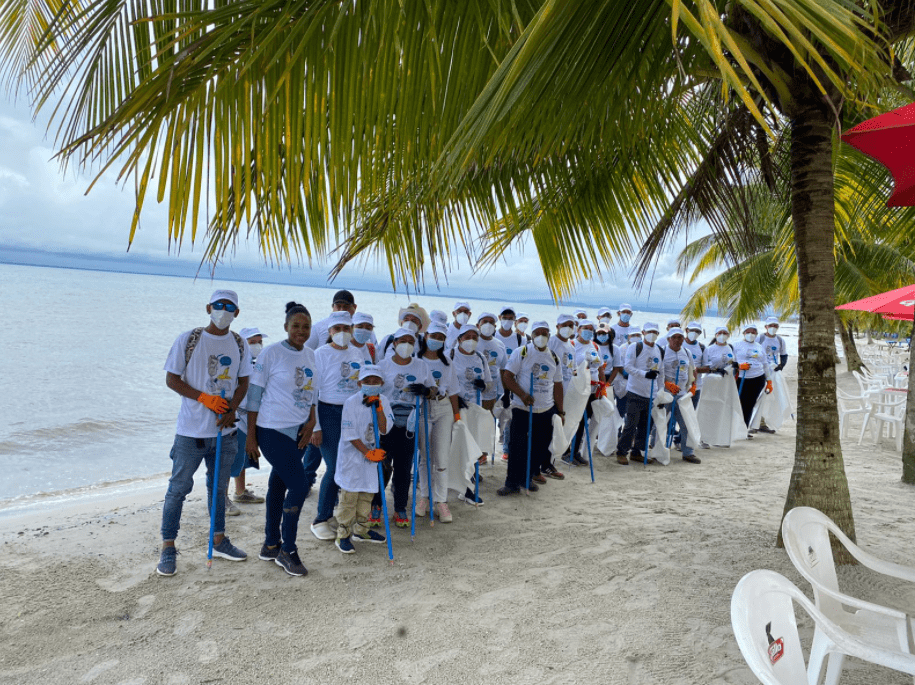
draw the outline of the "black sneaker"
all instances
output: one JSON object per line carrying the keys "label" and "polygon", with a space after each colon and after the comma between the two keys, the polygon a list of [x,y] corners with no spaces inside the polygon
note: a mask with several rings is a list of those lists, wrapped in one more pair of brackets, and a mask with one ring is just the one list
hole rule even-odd
{"label": "black sneaker", "polygon": [[274,561],[286,571],[286,573],[292,576],[305,576],[309,573],[306,568],[302,563],[296,551],[288,552],[280,550],[278,555]]}
{"label": "black sneaker", "polygon": [[214,545],[213,550],[213,556],[218,557],[237,562],[244,561],[247,559],[247,554],[243,551],[233,545],[230,541],[228,537],[224,537],[222,541],[218,545]]}
{"label": "black sneaker", "polygon": [[536,492],[540,489],[536,483],[531,482],[528,487],[528,491],[532,492]]}
{"label": "black sneaker", "polygon": [[351,535],[351,540],[361,542],[384,543],[386,542],[386,537],[373,530],[369,529],[365,535],[353,532]]}
{"label": "black sneaker", "polygon": [[573,460],[575,464],[583,466],[589,464],[588,460],[579,455],[575,455],[574,459]]}
{"label": "black sneaker", "polygon": [[501,486],[497,491],[497,495],[501,496],[505,496],[512,495],[520,493],[520,488],[515,487],[515,488],[510,487],[506,486]]}
{"label": "black sneaker", "polygon": [[479,497],[475,497],[474,491],[469,488],[468,487],[463,495],[458,495],[459,500],[464,502],[469,505],[483,506],[483,500]]}
{"label": "black sneaker", "polygon": [[262,546],[258,556],[260,560],[269,561],[276,560],[280,552],[280,543],[272,547],[268,546],[265,542]]}
{"label": "black sneaker", "polygon": [[760,432],[768,434],[775,434],[776,432],[775,430],[770,428],[767,426],[760,426],[758,430]]}
{"label": "black sneaker", "polygon": [[169,577],[176,574],[176,563],[177,549],[173,546],[162,548],[160,555],[160,559],[156,569],[156,573],[161,576]]}
{"label": "black sneaker", "polygon": [[350,554],[355,553],[355,549],[349,537],[344,538],[336,538],[335,545],[339,551],[345,554]]}
{"label": "black sneaker", "polygon": [[701,459],[693,455],[684,455],[682,458],[684,461],[695,464],[701,464]]}

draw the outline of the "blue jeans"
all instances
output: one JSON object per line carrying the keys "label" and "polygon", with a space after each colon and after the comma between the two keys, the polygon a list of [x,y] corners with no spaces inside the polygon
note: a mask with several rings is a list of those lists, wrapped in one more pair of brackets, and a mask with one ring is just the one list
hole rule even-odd
{"label": "blue jeans", "polygon": [[265,459],[272,465],[266,498],[265,544],[272,547],[277,545],[282,539],[282,549],[289,553],[296,551],[297,530],[301,511],[307,491],[304,468],[302,461],[304,450],[298,447],[297,441],[278,431],[258,426],[257,431],[258,443]]}
{"label": "blue jeans", "polygon": [[340,437],[343,406],[318,402],[318,409],[319,420],[322,431],[322,441],[320,452],[326,466],[326,470],[321,482],[316,515],[313,523],[318,523],[329,520],[333,514],[339,492],[339,488],[334,479]]}
{"label": "blue jeans", "polygon": [[[684,457],[693,455],[695,450],[687,445],[688,433],[686,426],[681,417],[679,406],[676,401],[672,403],[673,407],[674,425],[674,435],[676,435]],[[668,414],[671,412],[668,406]],[[679,431],[675,430],[679,425]]]}
{"label": "blue jeans", "polygon": [[306,486],[306,498],[316,480],[316,473],[321,464],[322,458],[321,448],[313,445],[309,444],[306,449],[303,459],[304,470]]}
{"label": "blue jeans", "polygon": [[[216,464],[216,448],[217,438],[195,438],[176,435],[170,454],[173,463],[172,472],[164,502],[161,531],[163,541],[175,541],[179,529],[184,500],[192,490],[194,482],[193,477],[203,460],[206,464],[207,510],[211,510],[213,499],[213,476]],[[215,504],[214,529],[215,534],[223,534],[225,529],[225,502],[231,467],[237,451],[236,435],[223,436],[221,443],[221,453],[219,459],[219,477]]]}

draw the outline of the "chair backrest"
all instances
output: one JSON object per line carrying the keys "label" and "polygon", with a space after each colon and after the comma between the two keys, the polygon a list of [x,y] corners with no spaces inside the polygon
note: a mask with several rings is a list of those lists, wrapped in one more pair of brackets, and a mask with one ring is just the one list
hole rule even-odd
{"label": "chair backrest", "polygon": [[807,683],[807,671],[798,633],[793,602],[798,602],[808,613],[813,608],[796,586],[779,574],[769,570],[755,570],[744,576],[734,590],[731,603],[731,618],[732,628],[741,653],[754,674],[764,685],[798,685]]}
{"label": "chair backrest", "polygon": [[837,387],[837,398],[841,412],[846,412],[850,410],[861,410],[862,408],[866,408],[865,399],[862,395],[853,395],[846,393]]}
{"label": "chair backrest", "polygon": [[835,592],[839,592],[836,570],[829,535],[830,530],[843,541],[847,539],[831,519],[818,510],[810,507],[797,507],[790,510],[783,520],[782,529],[782,538],[789,557],[796,568],[811,584],[814,594],[815,604],[826,616],[840,622],[844,610],[840,602],[820,590],[824,587]]}

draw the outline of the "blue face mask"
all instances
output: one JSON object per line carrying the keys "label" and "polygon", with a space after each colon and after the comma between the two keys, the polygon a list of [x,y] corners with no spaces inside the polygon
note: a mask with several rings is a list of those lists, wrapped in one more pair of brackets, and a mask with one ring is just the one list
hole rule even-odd
{"label": "blue face mask", "polygon": [[601,334],[597,335],[597,341],[602,344],[606,344],[609,340],[609,336],[604,334]]}
{"label": "blue face mask", "polygon": [[353,338],[356,342],[360,344],[364,344],[371,339],[372,332],[370,330],[362,328],[353,328]]}
{"label": "blue face mask", "polygon": [[427,338],[426,341],[428,349],[435,351],[442,349],[444,345],[444,341],[439,340],[431,338]]}
{"label": "blue face mask", "polygon": [[590,342],[593,338],[594,332],[588,329],[582,329],[579,334],[582,340],[586,342]]}
{"label": "blue face mask", "polygon": [[631,315],[632,314],[625,313],[620,315],[620,321],[624,323],[628,323],[630,321]]}
{"label": "blue face mask", "polygon": [[380,395],[382,385],[362,385],[361,388],[362,394],[365,396],[376,396]]}

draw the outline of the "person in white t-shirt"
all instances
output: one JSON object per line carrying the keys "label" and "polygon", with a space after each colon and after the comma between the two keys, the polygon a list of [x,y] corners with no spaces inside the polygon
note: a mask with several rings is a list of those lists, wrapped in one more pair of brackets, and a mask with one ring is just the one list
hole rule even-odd
{"label": "person in white t-shirt", "polygon": [[568,388],[575,371],[574,359],[575,351],[572,341],[575,331],[575,318],[567,314],[562,314],[557,318],[556,335],[550,337],[549,342],[550,349],[556,354],[562,367],[564,389]]}
{"label": "person in white t-shirt", "polygon": [[509,359],[503,378],[506,388],[513,393],[507,472],[505,483],[496,493],[501,496],[516,494],[523,488],[533,492],[539,490],[533,478],[543,472],[552,473],[556,470],[551,463],[550,444],[553,432],[552,418],[555,413],[563,417],[563,375],[561,363],[557,356],[549,347],[550,327],[546,321],[536,321],[532,327],[532,342],[514,352]]}
{"label": "person in white t-shirt", "polygon": [[361,393],[349,397],[344,404],[341,419],[341,434],[335,478],[339,488],[339,503],[336,510],[337,527],[335,545],[344,554],[355,553],[353,541],[379,543],[386,543],[386,537],[370,529],[368,519],[372,499],[379,491],[378,462],[384,459],[384,451],[375,441],[375,425],[376,421],[380,438],[392,428],[394,417],[386,399],[381,393],[383,377],[381,369],[374,365],[366,365],[360,369],[358,382]]}
{"label": "person in white t-shirt", "polygon": [[615,333],[614,344],[618,346],[625,345],[630,332],[631,322],[631,318],[633,314],[633,310],[631,305],[627,303],[619,304],[617,312],[618,319],[617,323],[612,325]]}
{"label": "person in white t-shirt", "polygon": [[[399,327],[411,330],[419,338],[424,334],[430,324],[430,318],[425,309],[417,303],[410,303],[407,307],[399,309],[398,318]],[[382,359],[391,358],[394,354],[394,337],[392,333],[382,338],[376,350],[376,358],[379,364]]]}
{"label": "person in white t-shirt", "polygon": [[481,395],[483,409],[493,412],[497,399],[501,398],[503,391],[501,372],[507,361],[507,354],[505,346],[500,340],[495,337],[496,329],[496,318],[494,314],[485,311],[479,318],[477,324],[479,331],[479,342],[476,351],[482,355],[489,368],[491,380],[491,385]]}
{"label": "person in white t-shirt", "polygon": [[[337,312],[347,312],[351,317],[355,315],[357,308],[353,294],[347,290],[339,290],[332,296],[332,313]],[[330,316],[314,323],[308,345],[313,350],[327,343],[329,336],[328,330]],[[370,341],[375,342],[374,336]]]}
{"label": "person in white t-shirt", "polygon": [[612,322],[612,310],[608,307],[604,306],[599,308],[597,314],[597,326],[605,325],[609,328]]}
{"label": "person in white t-shirt", "polygon": [[469,303],[465,301],[459,301],[454,304],[454,309],[452,313],[454,320],[448,328],[446,339],[446,351],[452,350],[457,343],[457,339],[460,329],[469,322],[472,312]]}
{"label": "person in white t-shirt", "polygon": [[[226,504],[226,516],[240,515],[242,511],[232,502],[244,504],[257,504],[264,503],[264,498],[247,489],[245,479],[245,470],[249,467],[258,468],[255,464],[251,463],[245,452],[245,445],[248,429],[245,400],[236,411],[237,424],[238,448],[231,472],[235,487],[234,494]],[[258,327],[247,327],[238,332],[248,343],[253,365],[263,346],[263,339],[270,336],[262,333]]]}
{"label": "person in white t-shirt", "polygon": [[350,344],[357,349],[362,350],[364,355],[365,363],[370,364],[376,363],[376,348],[373,342],[374,334],[374,321],[372,316],[368,314],[357,312],[353,317],[353,337]]}
{"label": "person in white t-shirt", "polygon": [[[337,525],[331,520],[339,489],[334,479],[340,436],[340,424],[344,402],[359,391],[358,378],[360,370],[364,364],[363,352],[349,344],[352,337],[352,319],[349,313],[340,311],[332,314],[328,321],[331,342],[320,347],[316,350],[318,399],[318,425],[313,432],[312,443],[320,448],[326,470],[321,482],[316,515],[311,527],[312,532],[319,540],[335,540]],[[306,482],[310,482],[309,471],[312,465],[306,463]]]}
{"label": "person in white t-shirt", "polygon": [[[184,500],[193,488],[193,475],[204,461],[207,473],[208,508],[213,514],[213,556],[235,561],[244,561],[248,555],[232,544],[225,534],[225,504],[231,468],[236,453],[235,412],[246,395],[251,368],[250,352],[246,341],[229,328],[240,312],[238,295],[232,290],[216,290],[205,307],[211,322],[204,328],[197,328],[180,335],[172,346],[165,364],[167,387],[182,397],[175,438],[171,452],[172,472],[163,507],[161,532],[163,543],[156,571],[161,576],[175,576],[177,551],[174,543],[178,533]],[[218,460],[219,482],[213,483]],[[220,442],[220,453],[216,454],[216,443]]]}
{"label": "person in white t-shirt", "polygon": [[593,414],[591,405],[597,396],[597,391],[602,383],[606,383],[607,373],[605,363],[601,357],[599,348],[594,339],[595,331],[594,322],[584,318],[580,323],[574,349],[575,353],[574,364],[576,369],[583,361],[587,363],[591,379],[591,391],[586,406],[586,416],[579,424],[574,440],[576,451],[575,455],[571,454],[571,444],[568,456],[563,456],[562,460],[568,464],[586,465],[590,462],[584,457],[587,448],[583,444],[585,436],[585,421],[590,421]]}
{"label": "person in white t-shirt", "polygon": [[247,401],[249,427],[245,451],[255,461],[261,451],[271,466],[266,502],[265,540],[259,555],[260,560],[273,561],[294,577],[307,575],[307,570],[299,558],[296,542],[301,509],[308,491],[302,458],[316,424],[317,366],[315,354],[306,344],[311,332],[311,316],[302,304],[290,302],[286,306],[284,329],[287,333],[287,339],[264,350],[256,362]]}
{"label": "person in white t-shirt", "polygon": [[[417,397],[424,398],[432,384],[428,365],[416,356],[418,335],[408,328],[401,328],[393,334],[393,356],[383,359],[379,365],[384,381],[382,394],[389,402],[393,415],[393,424],[381,441],[381,447],[385,450],[387,471],[384,479],[392,478],[394,522],[397,527],[406,527],[410,524],[406,511],[409,498],[412,472],[413,436],[408,434],[407,427],[408,418],[417,405]],[[380,514],[381,498],[379,494],[373,501],[373,516]]]}

